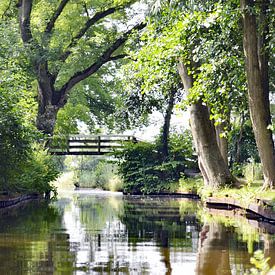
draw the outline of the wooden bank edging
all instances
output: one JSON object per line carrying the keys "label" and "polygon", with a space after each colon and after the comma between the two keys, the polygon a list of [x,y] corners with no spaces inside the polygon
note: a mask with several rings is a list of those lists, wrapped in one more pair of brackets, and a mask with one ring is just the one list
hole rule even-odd
{"label": "wooden bank edging", "polygon": [[258,229],[262,233],[264,233],[275,234],[275,228],[274,223],[264,219],[258,219],[259,215],[252,213],[252,217],[251,215],[250,217],[251,213],[246,213],[244,216],[243,209],[239,208],[234,208],[230,210],[228,209],[224,209],[210,208],[208,207],[207,211],[213,216],[217,217],[217,216],[233,218],[236,218],[241,221],[245,221],[249,223],[248,224],[254,228]]}
{"label": "wooden bank edging", "polygon": [[272,207],[265,204],[263,200],[258,200],[258,203],[248,203],[246,207],[244,204],[235,199],[226,197],[222,198],[208,197],[205,201],[207,207],[214,208],[220,208],[225,209],[232,210],[232,208],[238,208],[242,209],[246,211],[249,211],[270,221],[275,221],[275,212],[272,208]]}
{"label": "wooden bank edging", "polygon": [[202,200],[203,204],[204,202],[208,208],[222,209],[225,210],[240,209],[246,212],[252,213],[256,216],[267,220],[272,223],[275,222],[275,212],[272,206],[268,205],[264,200],[257,199],[257,203],[250,203],[246,206],[242,203],[236,199],[227,197],[218,198],[214,197],[209,197],[203,201],[197,193],[191,192],[187,192],[185,193],[166,193],[150,194],[149,196],[171,197],[186,198],[198,200]]}
{"label": "wooden bank edging", "polygon": [[201,199],[200,198],[200,196],[198,194],[194,193],[174,193],[166,192],[162,192],[160,193],[155,193],[145,194],[139,193],[133,194],[123,193],[123,194],[126,198],[127,196],[132,197],[142,197],[146,196],[151,197],[170,198],[187,198],[197,200]]}
{"label": "wooden bank edging", "polygon": [[176,193],[163,192],[161,193],[152,193],[147,195],[137,194],[123,194],[127,197],[128,196],[133,197],[137,196],[138,197],[142,196],[159,197],[164,197],[185,198],[198,200],[202,200],[203,204],[204,202],[208,208],[222,209],[225,210],[242,209],[243,211],[252,213],[256,216],[267,220],[273,224],[275,221],[275,212],[272,206],[268,205],[264,200],[257,199],[257,203],[249,203],[246,207],[243,203],[233,198],[225,197],[219,198],[213,197],[209,197],[206,199],[202,199],[196,192]]}
{"label": "wooden bank edging", "polygon": [[26,195],[22,195],[18,197],[2,200],[0,200],[0,208],[4,208],[9,207],[16,205],[21,202],[23,202],[29,200],[38,199],[42,197],[38,194],[28,194]]}

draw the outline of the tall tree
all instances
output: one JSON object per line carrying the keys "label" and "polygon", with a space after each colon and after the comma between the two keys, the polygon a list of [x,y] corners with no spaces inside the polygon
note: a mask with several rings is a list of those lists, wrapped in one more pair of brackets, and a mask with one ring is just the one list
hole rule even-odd
{"label": "tall tree", "polygon": [[[228,166],[223,157],[219,148],[216,137],[215,129],[213,124],[210,120],[210,116],[208,107],[200,100],[192,104],[189,108],[190,116],[190,121],[192,134],[198,156],[199,166],[204,179],[205,184],[214,187],[218,187],[224,185],[228,185],[233,184],[234,180],[230,173]],[[194,80],[193,76],[189,73],[186,65],[182,61],[179,65],[179,72],[183,82],[184,88],[187,93],[191,90],[193,86]]]}
{"label": "tall tree", "polygon": [[[213,121],[218,121],[222,114],[228,113],[231,108],[225,105],[234,97],[229,96],[230,87],[235,91],[235,82],[224,76],[225,67],[231,75],[235,68],[236,58],[234,55],[227,57],[225,53],[224,41],[217,39],[221,34],[222,23],[226,25],[221,19],[222,10],[220,5],[192,6],[196,10],[192,10],[190,6],[183,8],[181,4],[174,3],[164,7],[152,20],[141,41],[147,41],[138,54],[138,67],[143,74],[147,76],[147,83],[161,75],[166,75],[171,69],[175,69],[180,60],[179,71],[185,90],[188,95],[187,103],[190,104],[190,122],[194,141],[199,157],[201,170],[204,177],[205,183],[213,187],[235,184],[235,180],[231,175],[227,164],[224,159],[218,146]],[[222,33],[223,36],[228,37],[231,33],[231,29],[236,25],[229,24],[226,29],[227,34]],[[214,80],[214,75],[218,70],[215,68],[219,68],[218,80]],[[229,87],[230,80],[233,84]],[[226,60],[231,60],[227,64]]]}
{"label": "tall tree", "polygon": [[251,0],[240,0],[243,17],[243,44],[246,62],[246,71],[248,87],[249,107],[251,120],[260,157],[263,168],[264,180],[264,188],[275,186],[275,155],[274,144],[272,136],[272,132],[270,129],[271,123],[269,91],[268,60],[269,62],[268,47],[269,19],[269,9],[270,1],[266,0],[259,1],[259,6],[257,7],[256,2]]}
{"label": "tall tree", "polygon": [[[30,56],[31,65],[38,84],[38,111],[36,124],[38,129],[47,134],[52,135],[56,121],[57,113],[66,103],[72,89],[79,83],[98,71],[102,66],[108,62],[117,60],[125,56],[120,50],[132,32],[143,28],[145,24],[137,23],[133,26],[123,24],[123,20],[118,20],[117,18],[126,19],[133,15],[124,11],[133,1],[119,1],[119,4],[114,4],[118,1],[99,1],[92,3],[88,1],[73,1],[69,0],[55,1],[44,1],[20,0],[18,5],[19,11],[20,28],[22,40]],[[120,32],[118,28],[113,26],[113,21],[118,21],[122,24],[120,28],[125,30]]]}

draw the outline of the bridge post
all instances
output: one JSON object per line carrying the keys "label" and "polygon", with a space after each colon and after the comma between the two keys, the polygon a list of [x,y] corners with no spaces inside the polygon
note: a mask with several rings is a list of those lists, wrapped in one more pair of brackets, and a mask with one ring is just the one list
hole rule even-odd
{"label": "bridge post", "polygon": [[69,155],[70,152],[70,136],[68,136],[66,140],[66,150]]}
{"label": "bridge post", "polygon": [[98,154],[100,155],[101,139],[101,138],[102,137],[98,136]]}

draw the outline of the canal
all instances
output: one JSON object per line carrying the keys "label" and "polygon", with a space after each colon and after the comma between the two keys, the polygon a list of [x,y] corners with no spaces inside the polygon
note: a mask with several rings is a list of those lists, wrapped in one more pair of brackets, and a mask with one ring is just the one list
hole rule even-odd
{"label": "canal", "polygon": [[152,274],[244,274],[251,268],[250,259],[254,251],[261,249],[266,256],[271,258],[269,262],[271,266],[275,265],[275,226],[254,220],[248,220],[242,217],[228,216],[223,213],[206,209],[197,201],[192,201],[182,198],[154,197],[125,197],[118,193],[79,190],[61,193],[57,201],[48,204],[36,201],[26,203],[8,211],[1,213],[0,228],[0,274]]}

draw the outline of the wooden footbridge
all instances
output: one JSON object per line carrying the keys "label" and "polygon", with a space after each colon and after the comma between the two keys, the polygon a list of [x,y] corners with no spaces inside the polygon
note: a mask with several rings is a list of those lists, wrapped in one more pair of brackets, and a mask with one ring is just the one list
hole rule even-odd
{"label": "wooden footbridge", "polygon": [[127,142],[134,142],[134,143],[138,142],[137,138],[131,135],[72,135],[66,138],[56,138],[52,141],[49,147],[50,153],[56,155],[102,155],[109,154],[115,150],[119,150],[123,148]]}

